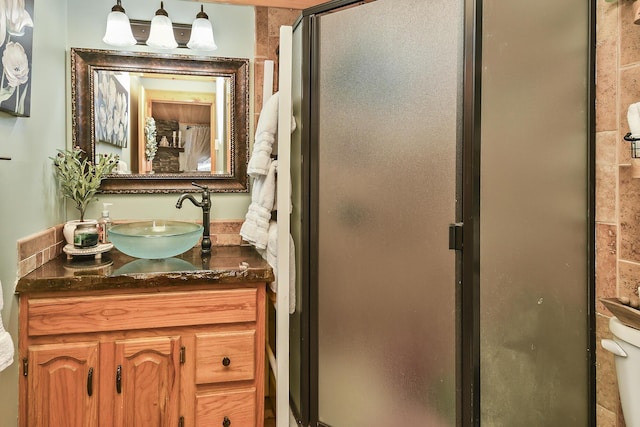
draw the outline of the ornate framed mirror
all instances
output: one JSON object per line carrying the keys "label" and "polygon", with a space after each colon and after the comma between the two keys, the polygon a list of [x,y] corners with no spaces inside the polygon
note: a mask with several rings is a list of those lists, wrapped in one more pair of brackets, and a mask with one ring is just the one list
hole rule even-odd
{"label": "ornate framed mirror", "polygon": [[[74,146],[80,146],[93,160],[97,154],[117,153],[121,161],[116,173],[110,175],[102,182],[101,193],[168,193],[194,191],[191,182],[207,185],[212,192],[248,192],[247,168],[249,136],[249,59],[224,58],[71,48],[72,137]],[[146,136],[150,117],[155,129],[155,138]]]}

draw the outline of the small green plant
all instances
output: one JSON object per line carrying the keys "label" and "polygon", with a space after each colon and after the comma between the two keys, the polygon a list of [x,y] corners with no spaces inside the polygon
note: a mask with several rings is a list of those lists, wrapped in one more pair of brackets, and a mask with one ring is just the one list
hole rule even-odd
{"label": "small green plant", "polygon": [[88,159],[83,150],[75,146],[72,150],[58,150],[58,154],[54,157],[50,157],[54,164],[54,173],[62,195],[72,200],[80,212],[80,220],[84,222],[84,217],[86,209],[89,203],[94,200],[103,178],[114,170],[118,163],[118,156],[113,154],[99,154],[97,162],[95,164]]}

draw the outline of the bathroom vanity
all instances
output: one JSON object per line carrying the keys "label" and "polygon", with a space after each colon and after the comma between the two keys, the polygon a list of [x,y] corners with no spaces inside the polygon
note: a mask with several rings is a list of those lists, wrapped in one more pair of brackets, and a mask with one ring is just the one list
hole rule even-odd
{"label": "bathroom vanity", "polygon": [[19,359],[22,364],[20,382],[20,426],[88,426],[109,425],[200,426],[262,426],[264,407],[264,368],[265,284],[274,280],[271,268],[251,247],[213,247],[211,256],[203,259],[197,247],[178,257],[156,261],[131,258],[114,249],[99,259],[67,259],[62,255],[20,279],[16,289],[20,298]]}

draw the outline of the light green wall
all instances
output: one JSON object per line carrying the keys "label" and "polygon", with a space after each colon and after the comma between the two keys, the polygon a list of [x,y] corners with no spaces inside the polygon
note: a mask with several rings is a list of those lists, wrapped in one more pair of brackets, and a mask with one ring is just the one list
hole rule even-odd
{"label": "light green wall", "polygon": [[[76,214],[73,208],[65,211],[64,203],[57,196],[49,160],[58,148],[70,147],[69,91],[68,58],[69,47],[110,49],[102,41],[105,19],[116,0],[34,0],[34,34],[31,78],[32,86],[30,118],[19,118],[0,112],[0,157],[11,157],[12,161],[0,161],[0,277],[4,301],[2,319],[5,327],[12,335],[17,350],[13,365],[0,373],[0,424],[9,427],[17,425],[18,405],[18,357],[17,353],[18,309],[17,299],[13,294],[17,277],[17,240],[63,222],[67,216],[74,218]],[[218,50],[214,52],[215,56],[251,58],[252,77],[255,37],[255,16],[253,7],[206,3],[204,7],[212,22]],[[112,202],[111,213],[113,219],[137,219],[160,216],[173,219],[194,220],[201,218],[201,210],[186,204],[181,211],[174,208],[177,195],[104,195],[99,202]],[[243,218],[251,197],[245,193],[214,195],[212,218]],[[164,0],[165,8],[174,22],[191,23],[199,9],[200,3],[175,0]],[[124,0],[123,5],[131,19],[150,20],[159,5],[159,0]],[[88,217],[99,217],[100,203],[93,203],[87,213]],[[129,50],[142,51],[147,47],[135,46]],[[179,49],[180,54],[190,54],[187,49]]]}
{"label": "light green wall", "polygon": [[66,29],[67,25],[66,5],[65,1],[35,0],[32,67],[30,74],[32,92],[31,99],[31,117],[19,118],[0,112],[0,156],[12,157],[12,161],[0,161],[0,208],[2,212],[0,224],[0,277],[4,301],[2,317],[5,328],[11,333],[17,351],[13,365],[0,373],[0,417],[2,424],[9,427],[17,424],[17,398],[18,370],[17,353],[18,305],[13,293],[15,287],[17,266],[17,240],[61,222],[64,218],[62,208],[57,199],[48,157],[65,144],[66,121],[65,94],[67,89],[65,67]]}

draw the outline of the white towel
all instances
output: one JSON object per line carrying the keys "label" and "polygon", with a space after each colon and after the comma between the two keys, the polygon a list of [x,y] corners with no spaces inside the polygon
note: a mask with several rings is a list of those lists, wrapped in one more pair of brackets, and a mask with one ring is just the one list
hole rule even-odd
{"label": "white towel", "polygon": [[627,118],[630,132],[632,137],[636,138],[640,138],[640,103],[629,104],[627,115]]}
{"label": "white towel", "polygon": [[[273,292],[278,293],[277,284],[278,277],[277,262],[278,257],[277,244],[278,240],[277,225],[277,221],[271,221],[269,225],[268,236],[268,243],[266,249],[258,251],[269,264],[272,268],[275,276],[275,281],[270,283],[270,286]],[[289,314],[295,313],[296,301],[295,283],[296,281],[295,254],[295,248],[294,241],[291,235],[289,235],[289,281],[288,285],[289,299]]]}
{"label": "white towel", "polygon": [[[240,231],[242,238],[253,246],[272,267],[276,280],[270,284],[272,290],[277,293],[277,223],[271,220],[271,212],[276,208],[276,179],[278,162],[270,157],[277,140],[279,105],[279,95],[277,91],[266,101],[261,112],[256,129],[254,144],[247,172],[253,179],[252,192],[252,200]],[[295,310],[295,250],[293,238],[289,235],[290,248],[289,271],[289,311],[292,315]],[[291,116],[291,132],[295,131],[296,125],[295,118]],[[290,199],[289,208],[291,214],[292,207]]]}
{"label": "white towel", "polygon": [[259,249],[266,249],[268,241],[268,237],[269,223],[271,219],[271,213],[275,207],[276,187],[276,176],[277,160],[274,161],[270,160],[268,172],[266,176],[260,176],[254,179],[252,189],[252,200],[247,212],[245,219],[240,231],[240,235],[249,243]]}
{"label": "white towel", "polygon": [[[5,331],[2,321],[1,315],[0,317],[0,371],[2,371],[13,363],[14,350],[14,346],[9,333]],[[0,313],[2,312],[3,302],[2,287],[0,282]]]}
{"label": "white towel", "polygon": [[[256,129],[254,143],[251,157],[248,164],[247,171],[248,175],[254,178],[268,173],[271,158],[271,154],[277,137],[278,117],[279,93],[275,92],[267,101],[261,111]],[[292,115],[291,122],[291,132],[295,131],[296,125],[295,119]]]}
{"label": "white towel", "polygon": [[248,164],[248,175],[254,178],[256,178],[267,174],[271,159],[271,155],[275,138],[272,134],[264,132],[256,136],[251,157]]}

